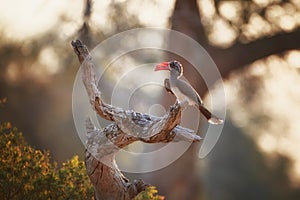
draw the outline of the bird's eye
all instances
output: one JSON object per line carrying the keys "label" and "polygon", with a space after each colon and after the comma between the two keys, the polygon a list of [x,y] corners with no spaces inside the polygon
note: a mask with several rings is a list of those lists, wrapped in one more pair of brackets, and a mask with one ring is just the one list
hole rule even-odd
{"label": "bird's eye", "polygon": [[174,61],[173,60],[170,64],[171,69],[172,68],[176,68],[177,67],[177,63]]}
{"label": "bird's eye", "polygon": [[180,63],[176,61],[171,61],[173,62],[169,62],[171,63],[169,64],[171,69],[173,69],[179,72],[183,71],[182,70],[181,65]]}
{"label": "bird's eye", "polygon": [[175,66],[173,62],[170,63],[170,68],[175,68]]}

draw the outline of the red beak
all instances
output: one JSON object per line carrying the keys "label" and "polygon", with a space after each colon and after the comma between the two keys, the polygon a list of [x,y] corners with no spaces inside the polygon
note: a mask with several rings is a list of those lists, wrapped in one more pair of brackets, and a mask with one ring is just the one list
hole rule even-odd
{"label": "red beak", "polygon": [[169,66],[169,62],[163,62],[157,65],[156,66],[154,70],[154,71],[165,70],[170,70]]}

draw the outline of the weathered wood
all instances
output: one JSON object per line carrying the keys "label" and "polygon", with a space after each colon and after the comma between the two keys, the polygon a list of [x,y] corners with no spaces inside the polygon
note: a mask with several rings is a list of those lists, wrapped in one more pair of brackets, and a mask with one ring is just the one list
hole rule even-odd
{"label": "weathered wood", "polygon": [[86,156],[85,160],[88,174],[94,187],[96,199],[132,199],[140,192],[144,190],[149,185],[140,180],[136,180],[131,183],[127,178],[125,178],[118,168],[115,161],[115,154],[122,148],[136,141],[140,141],[148,143],[187,141],[190,142],[200,141],[201,137],[195,134],[192,130],[179,126],[182,110],[182,106],[177,103],[171,106],[166,114],[162,117],[158,117],[147,114],[126,110],[104,103],[101,98],[101,93],[97,87],[96,78],[94,70],[95,67],[91,56],[86,46],[81,43],[81,41],[77,40],[71,43],[73,48],[79,59],[82,69],[82,79],[86,88],[90,102],[95,111],[102,117],[113,122],[102,130],[97,129],[93,124],[89,118],[86,122],[87,134]]}

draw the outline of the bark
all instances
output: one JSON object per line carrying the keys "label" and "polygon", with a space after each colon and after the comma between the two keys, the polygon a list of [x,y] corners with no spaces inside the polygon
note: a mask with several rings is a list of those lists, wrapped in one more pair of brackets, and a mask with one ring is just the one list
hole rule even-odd
{"label": "bark", "polygon": [[89,118],[86,122],[87,134],[86,158],[85,159],[87,171],[94,188],[95,194],[95,199],[132,199],[140,192],[146,189],[148,185],[141,180],[135,180],[131,182],[121,173],[116,164],[115,159],[115,154],[122,148],[136,141],[140,141],[149,143],[185,141],[192,142],[200,141],[201,137],[196,135],[192,130],[179,126],[182,111],[183,107],[177,103],[171,106],[166,115],[162,117],[158,117],[133,111],[124,110],[105,103],[101,98],[101,93],[97,87],[96,77],[94,71],[95,65],[87,48],[81,41],[77,40],[71,43],[74,50],[77,55],[82,67],[82,79],[86,88],[91,105],[98,115],[113,122],[102,130],[97,129],[93,124]]}

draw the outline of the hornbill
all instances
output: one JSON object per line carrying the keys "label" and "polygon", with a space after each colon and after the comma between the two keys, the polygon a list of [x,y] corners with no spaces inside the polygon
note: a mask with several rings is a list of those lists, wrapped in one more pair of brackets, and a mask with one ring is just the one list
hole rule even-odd
{"label": "hornbill", "polygon": [[209,110],[204,107],[202,99],[192,86],[187,82],[179,78],[183,75],[183,68],[180,62],[176,61],[173,61],[169,62],[163,62],[155,66],[155,71],[164,70],[169,70],[170,72],[170,79],[165,79],[164,83],[167,90],[173,93],[176,97],[179,103],[183,104],[188,103],[189,105],[197,107],[200,111],[211,124],[222,124],[223,120],[213,115]]}

